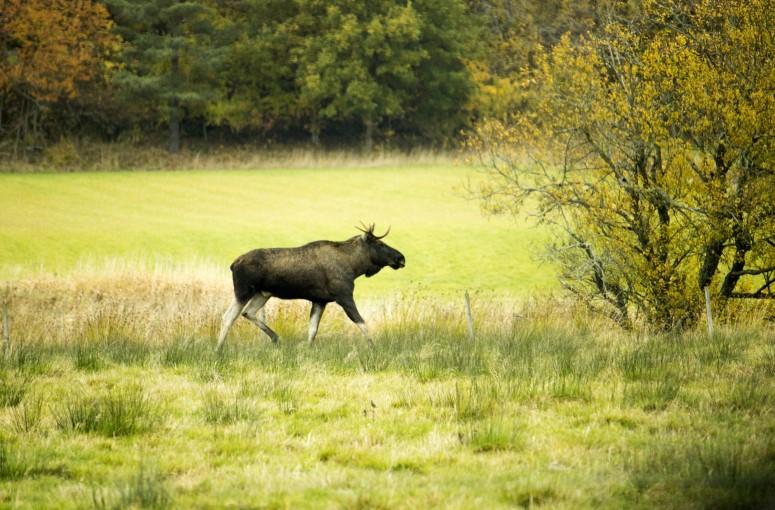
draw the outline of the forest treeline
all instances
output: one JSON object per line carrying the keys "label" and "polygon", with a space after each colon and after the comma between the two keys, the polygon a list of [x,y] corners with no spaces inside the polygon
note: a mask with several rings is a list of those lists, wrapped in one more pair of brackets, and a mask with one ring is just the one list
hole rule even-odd
{"label": "forest treeline", "polygon": [[536,65],[536,54],[555,45],[566,32],[576,36],[596,29],[609,6],[594,0],[334,0],[2,0],[0,10],[0,157],[34,159],[46,147],[66,139],[162,144],[175,153],[183,144],[278,143],[372,148],[375,144],[392,147],[448,147],[457,143],[461,133],[479,119],[530,107],[530,99],[519,86],[524,69]]}

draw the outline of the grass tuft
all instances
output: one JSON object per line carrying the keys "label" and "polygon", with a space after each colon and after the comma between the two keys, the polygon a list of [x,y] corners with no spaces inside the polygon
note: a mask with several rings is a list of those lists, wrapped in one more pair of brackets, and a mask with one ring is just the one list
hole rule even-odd
{"label": "grass tuft", "polygon": [[492,417],[481,421],[469,423],[458,431],[458,437],[461,443],[472,448],[475,453],[515,450],[520,449],[524,446],[524,439],[521,432],[521,428],[514,422],[503,417]]}
{"label": "grass tuft", "polygon": [[5,407],[13,407],[19,404],[28,390],[31,383],[31,378],[27,375],[16,374],[11,372],[4,371],[0,373],[0,406]]}
{"label": "grass tuft", "polygon": [[681,388],[681,382],[679,378],[671,375],[657,380],[650,380],[626,383],[624,388],[623,399],[625,405],[633,405],[638,406],[647,411],[660,411],[666,409],[677,397]]}
{"label": "grass tuft", "polygon": [[277,404],[279,411],[284,414],[289,415],[295,413],[299,408],[300,402],[298,398],[297,393],[292,383],[285,381],[278,381],[272,391],[272,396]]}
{"label": "grass tuft", "polygon": [[128,508],[153,509],[162,509],[169,508],[173,502],[170,492],[162,475],[156,471],[141,466],[137,472],[127,480],[117,483],[115,489],[97,488],[92,488],[92,503],[94,508],[98,510],[120,510]]}
{"label": "grass tuft", "polygon": [[124,387],[114,388],[102,395],[96,396],[88,396],[72,395],[68,398],[54,410],[54,416],[57,427],[61,430],[71,432],[96,433],[107,437],[124,436],[147,431],[153,428],[161,418],[160,408],[146,396],[139,385],[132,384]]}
{"label": "grass tuft", "polygon": [[30,374],[40,374],[45,373],[48,367],[47,363],[51,350],[49,347],[41,342],[26,342],[22,343],[11,344],[11,346],[0,359],[0,365],[7,369],[14,369],[18,371]]}
{"label": "grass tuft", "polygon": [[771,412],[775,403],[775,396],[773,392],[772,380],[763,376],[752,376],[750,377],[741,377],[734,382],[729,391],[725,402],[733,411],[740,412],[747,412],[758,414]]}
{"label": "grass tuft", "polygon": [[25,398],[22,403],[11,410],[10,418],[13,429],[18,433],[29,433],[38,429],[43,415],[43,399],[37,396]]}
{"label": "grass tuft", "polygon": [[27,457],[20,453],[19,449],[12,446],[6,441],[0,438],[0,480],[13,480],[23,478],[32,468]]}
{"label": "grass tuft", "polygon": [[711,510],[733,509],[768,508],[775,502],[775,444],[770,437],[750,437],[746,438],[721,436],[684,444],[674,441],[668,441],[645,450],[630,465],[633,480],[642,500],[647,506],[676,508],[695,507]]}
{"label": "grass tuft", "polygon": [[203,403],[201,411],[206,422],[214,424],[228,424],[244,420],[256,420],[257,414],[249,401],[241,392],[237,392],[232,396],[228,396],[218,389],[210,389],[205,394],[203,398]]}
{"label": "grass tuft", "polygon": [[75,347],[73,363],[76,369],[84,371],[97,371],[104,367],[104,363],[100,355],[100,350],[98,346],[92,343],[81,342]]}
{"label": "grass tuft", "polygon": [[498,408],[499,395],[497,386],[490,379],[473,379],[461,381],[455,381],[454,386],[444,385],[437,390],[429,394],[428,399],[431,407],[450,408],[453,412],[454,418],[459,421],[476,420],[489,416]]}
{"label": "grass tuft", "polygon": [[547,505],[553,500],[557,499],[557,493],[552,487],[542,486],[537,487],[530,483],[526,484],[522,481],[508,485],[503,491],[503,501],[520,508],[531,509]]}

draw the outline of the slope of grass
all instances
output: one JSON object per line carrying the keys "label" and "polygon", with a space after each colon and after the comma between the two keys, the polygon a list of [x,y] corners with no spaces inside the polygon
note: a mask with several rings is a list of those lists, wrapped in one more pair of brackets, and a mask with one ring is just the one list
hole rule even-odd
{"label": "slope of grass", "polygon": [[463,188],[475,171],[452,165],[365,168],[264,169],[256,170],[0,175],[0,279],[23,279],[37,274],[99,272],[118,265],[130,272],[190,264],[219,278],[228,278],[228,265],[238,255],[254,247],[295,246],[316,239],[342,240],[356,234],[354,224],[376,222],[378,231],[393,226],[387,242],[405,253],[408,267],[396,273],[388,269],[373,279],[359,281],[358,292],[367,295],[421,291],[458,293],[465,289],[521,294],[553,287],[552,272],[535,260],[545,233],[510,219],[483,217],[476,202],[465,198]]}

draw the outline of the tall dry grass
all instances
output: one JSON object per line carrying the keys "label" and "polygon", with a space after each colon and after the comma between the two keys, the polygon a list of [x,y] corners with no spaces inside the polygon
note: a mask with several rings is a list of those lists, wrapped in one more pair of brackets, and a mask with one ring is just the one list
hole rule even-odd
{"label": "tall dry grass", "polygon": [[[60,277],[42,272],[36,277],[7,282],[0,290],[0,299],[8,305],[12,343],[66,343],[115,339],[127,339],[153,345],[181,338],[213,339],[219,330],[222,314],[233,298],[228,270],[205,263],[172,264],[162,260],[137,262],[116,260],[98,264],[83,263],[67,276]],[[579,304],[559,297],[515,298],[474,293],[472,301],[476,337],[512,336],[516,330],[522,335],[539,334],[552,331],[571,336],[593,335],[598,342],[615,343],[626,337],[636,339],[650,336],[645,326],[630,332],[623,331],[604,318],[590,314]],[[379,298],[356,299],[362,314],[376,334],[394,337],[413,336],[418,341],[434,341],[440,334],[449,333],[456,337],[467,338],[468,334],[463,298],[456,300],[448,296],[438,299],[428,292]],[[266,307],[267,322],[283,336],[298,340],[305,336],[309,310],[308,302],[271,299]],[[741,327],[770,329],[775,315],[775,304],[765,301],[732,303],[716,321],[718,327],[733,331]],[[359,336],[358,331],[334,303],[326,309],[321,327],[322,336]],[[265,340],[261,333],[246,321],[238,321],[234,330],[236,336],[254,336],[260,341]],[[704,335],[704,324],[701,320],[695,334]]]}
{"label": "tall dry grass", "polygon": [[380,147],[369,153],[353,149],[317,149],[306,146],[209,146],[205,148],[189,147],[173,155],[161,146],[132,144],[124,142],[105,143],[68,138],[64,138],[58,142],[46,148],[39,158],[32,160],[0,158],[0,172],[27,173],[44,171],[49,172],[151,170],[205,170],[273,168],[335,168],[440,164],[447,164],[455,157],[448,152],[422,148],[409,150],[402,150]]}

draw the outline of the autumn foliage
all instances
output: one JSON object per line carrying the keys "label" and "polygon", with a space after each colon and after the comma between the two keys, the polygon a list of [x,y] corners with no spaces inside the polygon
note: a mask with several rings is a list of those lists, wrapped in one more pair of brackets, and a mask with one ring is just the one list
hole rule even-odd
{"label": "autumn foliage", "polygon": [[110,32],[111,25],[107,11],[103,5],[87,0],[72,1],[66,0],[4,0],[0,37],[3,47],[3,57],[0,61],[0,88],[5,91],[14,89],[24,93],[39,101],[53,101],[63,96],[72,97],[77,93],[77,83],[90,80],[103,71],[102,67],[104,55],[116,41]]}
{"label": "autumn foliage", "polygon": [[705,0],[697,2],[645,2],[638,16],[624,17],[613,11],[602,29],[575,42],[566,37],[524,75],[524,87],[538,98],[534,109],[481,123],[471,142],[490,171],[478,191],[490,211],[532,209],[541,222],[553,225],[557,237],[549,255],[560,264],[562,284],[577,296],[626,325],[640,319],[662,330],[690,325],[700,316],[702,288],[709,285],[721,304],[734,297],[770,298],[775,280],[775,76],[775,6],[772,1]]}
{"label": "autumn foliage", "polygon": [[47,111],[56,101],[73,99],[79,93],[79,85],[102,79],[110,67],[109,53],[118,49],[118,40],[111,30],[112,25],[105,6],[90,0],[2,0],[0,11],[0,135],[14,139],[14,154],[18,155],[19,146],[36,143],[45,127]]}

